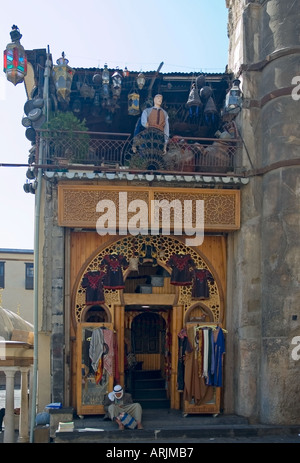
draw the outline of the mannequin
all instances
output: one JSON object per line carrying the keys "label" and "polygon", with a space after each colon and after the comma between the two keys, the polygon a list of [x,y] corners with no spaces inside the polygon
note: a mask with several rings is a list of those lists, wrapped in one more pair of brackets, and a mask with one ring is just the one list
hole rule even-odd
{"label": "mannequin", "polygon": [[161,108],[162,103],[163,99],[162,95],[158,94],[154,97],[154,107],[146,108],[143,112],[141,118],[141,125],[147,129],[154,129],[158,130],[162,132],[164,137],[164,153],[166,152],[166,148],[169,136],[169,121],[167,112]]}

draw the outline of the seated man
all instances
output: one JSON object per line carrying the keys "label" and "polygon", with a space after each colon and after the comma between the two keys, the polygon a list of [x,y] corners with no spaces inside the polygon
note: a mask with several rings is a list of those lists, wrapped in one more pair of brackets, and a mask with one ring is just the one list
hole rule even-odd
{"label": "seated man", "polygon": [[133,403],[132,396],[128,393],[124,393],[123,389],[121,385],[116,385],[113,390],[105,397],[104,402],[104,409],[108,414],[111,420],[115,420],[119,425],[119,429],[123,430],[124,426],[119,419],[119,415],[125,412],[132,416],[136,420],[138,429],[143,429],[141,421],[142,421],[142,406],[138,403]]}

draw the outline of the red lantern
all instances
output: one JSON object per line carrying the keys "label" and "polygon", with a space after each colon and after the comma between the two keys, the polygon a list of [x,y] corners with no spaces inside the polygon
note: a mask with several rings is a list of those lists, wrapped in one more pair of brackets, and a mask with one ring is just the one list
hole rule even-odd
{"label": "red lantern", "polygon": [[11,82],[15,85],[23,82],[25,77],[27,73],[27,60],[24,48],[20,43],[20,40],[22,36],[17,26],[12,26],[11,36],[12,42],[8,44],[4,52],[4,65],[3,69],[6,74],[7,80]]}

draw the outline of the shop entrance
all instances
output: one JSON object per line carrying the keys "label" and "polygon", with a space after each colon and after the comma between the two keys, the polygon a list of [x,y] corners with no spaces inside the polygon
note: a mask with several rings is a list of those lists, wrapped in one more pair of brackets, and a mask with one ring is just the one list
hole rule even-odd
{"label": "shop entrance", "polygon": [[127,306],[125,309],[125,319],[126,323],[125,334],[125,382],[127,390],[132,394],[134,400],[140,402],[143,408],[170,408],[170,403],[169,394],[170,382],[171,360],[171,346],[169,342],[170,336],[169,326],[172,310],[172,306]]}
{"label": "shop entrance", "polygon": [[[83,405],[86,413],[103,413],[103,406],[97,397],[97,407],[91,403],[89,410],[84,403],[82,369],[82,342],[84,333],[80,334],[86,323],[112,330],[115,352],[115,368],[105,392],[117,381],[133,394],[134,399],[142,403],[143,407],[162,408],[160,399],[164,400],[164,406],[174,409],[182,409],[187,413],[216,413],[219,409],[219,395],[215,397],[212,404],[203,404],[183,403],[183,393],[178,388],[179,359],[178,354],[178,337],[184,327],[191,323],[199,324],[203,323],[224,324],[224,295],[222,289],[225,284],[225,243],[223,237],[206,237],[202,251],[186,247],[184,243],[172,237],[124,237],[107,247],[102,247],[91,257],[87,258],[78,275],[74,287],[74,297],[72,315],[72,334],[75,340],[72,371],[76,371],[73,387],[74,406],[80,411]],[[122,289],[108,288],[96,297],[104,299],[104,304],[90,306],[87,302],[87,293],[83,277],[87,274],[98,275],[104,257],[113,254],[126,259],[129,265],[126,269],[121,268],[124,281]],[[177,272],[178,268],[171,264],[174,257],[188,255],[192,258],[194,268],[201,273],[211,272],[213,279],[207,282],[209,291],[205,293],[199,292],[198,286],[182,284]],[[213,266],[206,256],[210,256]]]}

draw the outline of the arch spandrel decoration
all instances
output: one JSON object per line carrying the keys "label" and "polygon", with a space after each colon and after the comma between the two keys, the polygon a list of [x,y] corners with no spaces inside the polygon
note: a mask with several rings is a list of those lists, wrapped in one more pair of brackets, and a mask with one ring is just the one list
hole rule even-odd
{"label": "arch spandrel decoration", "polygon": [[[154,247],[157,252],[157,263],[168,269],[166,263],[173,254],[190,254],[195,263],[197,268],[201,268],[209,270],[214,278],[214,282],[209,284],[210,295],[209,299],[205,300],[205,305],[211,313],[215,322],[221,322],[223,318],[223,295],[220,281],[214,269],[201,253],[193,248],[186,246],[184,242],[171,236],[146,236],[142,235],[134,236],[130,235],[120,239],[96,251],[93,257],[87,262],[82,271],[75,289],[75,305],[73,314],[72,314],[75,324],[82,322],[82,316],[86,307],[85,298],[85,289],[81,284],[83,276],[86,272],[99,270],[102,261],[105,255],[114,253],[123,255],[129,261],[132,257],[136,256],[145,244]],[[178,299],[175,305],[182,305],[184,309],[184,315],[194,307],[197,306],[197,301],[192,298],[192,286],[178,286]],[[105,289],[105,305],[112,313],[114,305],[123,305],[123,290],[117,290]],[[123,272],[125,278],[128,273],[128,269]]]}

